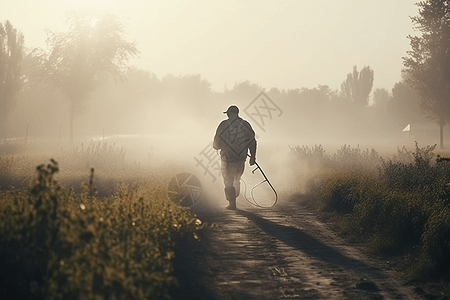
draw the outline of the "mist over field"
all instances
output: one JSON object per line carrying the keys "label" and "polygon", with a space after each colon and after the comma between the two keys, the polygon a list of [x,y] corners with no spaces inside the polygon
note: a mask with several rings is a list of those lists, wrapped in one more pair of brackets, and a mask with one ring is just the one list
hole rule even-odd
{"label": "mist over field", "polygon": [[[323,86],[290,90],[265,90],[255,83],[239,82],[232,88],[219,92],[212,91],[209,82],[200,75],[158,77],[148,71],[132,68],[124,83],[116,83],[111,79],[100,85],[76,113],[74,120],[74,145],[83,140],[108,138],[113,140],[123,136],[143,135],[134,142],[142,141],[142,152],[150,151],[144,149],[153,146],[153,151],[173,152],[178,159],[189,150],[193,153],[199,152],[211,142],[218,124],[227,117],[222,113],[230,105],[235,104],[241,109],[240,116],[252,124],[261,145],[260,150],[264,151],[264,144],[286,148],[296,145],[311,145],[319,144],[331,149],[346,144],[354,146],[395,149],[404,145],[413,147],[416,140],[421,144],[434,144],[438,142],[438,126],[426,120],[415,102],[407,103],[411,96],[394,96],[387,90],[387,99],[377,99],[380,103],[359,107],[352,105],[351,100],[339,96],[339,91]],[[48,139],[67,144],[69,137],[69,101],[55,89],[38,86],[20,94],[16,105],[9,115],[7,132],[3,140],[28,137],[30,142],[34,139]],[[262,91],[277,107],[270,103],[265,108],[263,102],[255,100]],[[404,83],[398,82],[399,88],[411,93]],[[366,96],[373,104],[374,97],[372,92]],[[412,131],[401,131],[410,123]]]}
{"label": "mist over field", "polygon": [[[168,178],[184,172],[195,174],[201,181],[203,188],[203,198],[216,207],[226,203],[223,193],[223,180],[220,174],[220,157],[211,145],[217,126],[227,116],[223,113],[231,104],[240,107],[240,116],[251,123],[257,137],[257,161],[278,192],[282,192],[302,189],[304,183],[298,181],[298,172],[308,173],[308,169],[296,170],[292,166],[291,147],[321,145],[330,155],[345,144],[362,150],[373,149],[379,151],[382,156],[389,157],[397,151],[397,147],[405,146],[410,150],[414,150],[415,140],[422,146],[431,145],[438,143],[438,126],[428,122],[427,130],[414,131],[416,123],[412,124],[412,131],[403,132],[404,127],[414,121],[427,122],[418,112],[418,107],[403,105],[405,100],[398,96],[380,100],[387,102],[358,107],[326,86],[281,91],[275,88],[267,91],[256,84],[247,81],[238,83],[232,88],[219,92],[212,91],[209,82],[199,75],[159,78],[150,72],[132,67],[124,82],[115,82],[111,79],[105,81],[93,92],[74,118],[74,142],[69,141],[69,106],[63,95],[53,88],[39,86],[19,95],[17,104],[9,117],[8,136],[2,140],[3,144],[17,145],[26,153],[43,153],[50,155],[65,150],[86,148],[93,143],[103,143],[126,150],[125,160],[129,163],[136,163],[148,170],[164,168],[169,174]],[[263,179],[259,172],[251,173],[253,169],[247,162],[243,178],[249,185],[246,196],[250,194],[251,187]],[[266,204],[273,202],[273,192],[265,185],[258,189],[260,201]],[[91,167],[96,168],[96,162],[92,161],[87,165],[81,166],[87,175]],[[412,91],[399,83],[398,90]],[[64,171],[67,162],[63,160],[58,162]],[[28,146],[23,147],[25,138]]]}
{"label": "mist over field", "polygon": [[[147,71],[132,67],[123,82],[116,82],[109,77],[91,93],[89,100],[84,102],[74,117],[74,142],[69,141],[69,103],[58,90],[37,83],[19,95],[17,103],[9,116],[8,131],[1,142],[23,145],[26,137],[28,152],[35,148],[44,153],[47,146],[49,152],[61,148],[65,149],[87,147],[93,141],[126,148],[126,161],[140,163],[144,166],[155,166],[168,163],[182,171],[196,173],[207,186],[214,179],[195,159],[201,160],[212,169],[213,157],[216,162],[220,160],[210,144],[218,124],[227,117],[223,113],[231,104],[240,107],[240,116],[250,122],[257,136],[258,147],[257,160],[277,186],[285,185],[289,178],[289,160],[290,147],[322,145],[327,152],[333,153],[345,144],[363,150],[374,148],[382,155],[391,155],[404,145],[412,151],[416,140],[421,146],[437,144],[439,130],[438,126],[426,120],[420,112],[417,102],[405,103],[415,94],[405,83],[399,82],[393,92],[386,91],[385,98],[376,97],[373,93],[367,94],[367,105],[359,107],[343,96],[341,91],[333,90],[326,86],[288,90],[272,89],[268,91],[249,81],[239,82],[221,92],[212,91],[210,83],[200,75],[159,77]],[[410,123],[412,131],[401,131]],[[251,167],[246,164],[247,173]],[[217,177],[216,181],[221,183],[221,178]],[[215,169],[214,176],[220,175]]]}
{"label": "mist over field", "polygon": [[[298,3],[282,3],[260,6],[253,3],[217,8],[195,3],[212,14],[204,20],[206,26],[198,26],[195,16],[197,9],[184,14],[185,4],[158,6],[147,12],[151,18],[141,15],[149,5],[140,2],[133,8],[118,2],[108,4],[112,10],[97,9],[106,3],[55,3],[55,11],[68,7],[66,25],[47,30],[47,48],[35,47],[45,42],[36,40],[38,35],[25,34],[22,38],[23,56],[17,67],[23,82],[13,101],[6,106],[0,129],[0,143],[17,143],[39,151],[87,147],[91,141],[104,141],[126,149],[126,160],[148,166],[168,162],[201,174],[205,182],[210,177],[195,159],[200,159],[211,142],[218,124],[226,117],[222,112],[233,103],[241,109],[240,116],[250,122],[257,135],[258,147],[257,159],[266,169],[274,167],[268,174],[287,173],[281,162],[287,161],[291,147],[299,145],[320,145],[332,153],[344,144],[364,149],[371,148],[391,154],[404,145],[413,150],[416,140],[421,145],[438,144],[439,126],[426,119],[419,107],[419,95],[406,83],[407,77],[398,65],[410,25],[405,9],[411,10],[414,6],[386,1],[383,5],[367,6],[353,3],[331,4],[327,10],[310,2],[299,10]],[[386,57],[380,64],[381,51],[365,40],[354,39],[354,47],[347,47],[345,55],[341,43],[336,44],[333,36],[350,37],[361,36],[359,31],[351,23],[372,16],[371,12],[384,6],[392,11],[389,21],[399,23],[399,35],[405,39],[400,42],[397,35],[386,39],[387,32],[375,27],[368,36],[380,41],[379,46]],[[266,45],[271,40],[254,33],[242,41],[241,33],[251,32],[263,24],[275,45],[290,44],[289,56],[294,49],[314,52],[297,53],[291,59]],[[346,22],[335,22],[337,33],[326,26],[309,27],[333,19],[337,16],[332,8],[360,12]],[[13,12],[13,6],[5,5],[5,11],[10,11],[19,41],[22,27],[25,33],[30,31],[28,24]],[[256,10],[279,21],[265,24],[251,13]],[[156,32],[155,25],[136,26],[153,18],[164,30]],[[247,19],[254,27],[235,27],[246,22],[229,22],[232,18]],[[217,72],[226,78],[223,88],[218,88]],[[180,72],[182,63],[190,66],[189,72]],[[293,44],[288,31],[297,36],[298,41]],[[82,42],[73,48],[72,36]],[[213,163],[209,152],[204,162]],[[306,24],[308,12],[315,16]],[[263,77],[250,75],[253,69]],[[153,65],[147,63],[152,52]],[[258,99],[262,91],[267,100]],[[306,15],[300,19],[294,11]],[[230,85],[230,68],[234,76]],[[388,76],[391,83],[383,86]],[[411,131],[402,132],[409,124]],[[206,30],[211,21],[212,31]],[[271,67],[263,72],[265,64]],[[382,47],[387,43],[394,47]],[[393,53],[384,53],[389,48]],[[196,42],[188,40],[192,36]]]}

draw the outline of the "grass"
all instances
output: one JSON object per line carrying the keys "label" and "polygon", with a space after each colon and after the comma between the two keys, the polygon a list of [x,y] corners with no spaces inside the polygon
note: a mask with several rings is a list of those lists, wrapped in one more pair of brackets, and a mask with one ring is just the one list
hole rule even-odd
{"label": "grass", "polygon": [[306,146],[291,148],[292,159],[297,163],[297,167],[307,170],[312,179],[305,193],[307,197],[317,199],[316,209],[323,214],[332,213],[338,221],[341,232],[353,240],[365,243],[372,252],[402,261],[401,266],[406,272],[411,280],[418,280],[426,278],[438,279],[447,282],[450,277],[450,159],[435,153],[435,146],[419,147],[416,142],[415,151],[409,151],[405,147],[397,149],[397,153],[388,158],[382,158],[375,149],[362,151],[358,148],[344,146],[332,155],[327,154],[320,145],[310,148]]}
{"label": "grass", "polygon": [[[124,162],[125,151],[114,146],[93,144],[89,147],[59,152],[59,158],[66,169],[61,170],[58,162],[53,159],[47,164],[34,165],[46,156],[8,154],[0,157],[0,266],[1,270],[0,291],[9,299],[169,299],[169,289],[176,287],[178,281],[173,272],[173,266],[180,244],[185,239],[198,240],[204,227],[201,221],[188,210],[175,205],[168,200],[166,193],[167,180],[170,175],[159,170],[150,171]],[[87,167],[91,162],[96,162],[97,169]],[[57,175],[62,175],[60,180],[56,180]]]}

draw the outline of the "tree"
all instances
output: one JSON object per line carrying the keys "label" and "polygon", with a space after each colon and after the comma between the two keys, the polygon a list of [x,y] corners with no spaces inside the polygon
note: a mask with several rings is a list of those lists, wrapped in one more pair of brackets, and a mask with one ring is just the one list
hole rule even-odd
{"label": "tree", "polygon": [[410,76],[407,81],[413,88],[417,90],[421,100],[419,105],[428,118],[436,122],[440,127],[440,147],[444,148],[443,137],[443,128],[445,124],[450,118],[450,6],[450,0],[429,0],[416,3],[419,9],[419,15],[412,17],[411,18],[416,30],[422,33],[418,36],[407,36],[410,41],[411,50],[407,51],[408,56],[402,58],[406,73]]}
{"label": "tree", "polygon": [[393,129],[392,122],[389,112],[389,107],[391,100],[391,96],[388,90],[383,88],[376,88],[373,93],[373,104],[370,108],[370,116],[374,118],[372,122],[376,129],[381,132],[385,133]]}
{"label": "tree", "polygon": [[128,59],[137,55],[138,51],[134,43],[127,42],[124,38],[124,32],[123,27],[118,18],[111,13],[82,10],[69,12],[67,20],[70,26],[69,33],[60,33],[48,32],[47,43],[50,49],[48,53],[44,53],[44,75],[48,77],[55,86],[61,89],[70,102],[69,116],[70,128],[70,140],[73,141],[73,124],[74,116],[79,113],[84,102],[89,98],[89,94],[99,85],[105,74],[110,74],[116,79],[122,80],[126,77]]}
{"label": "tree", "polygon": [[24,38],[22,33],[13,27],[9,21],[6,21],[4,25],[0,22],[0,136],[6,136],[6,129],[7,119],[16,102],[16,97],[22,86],[21,73],[21,65],[23,57]]}
{"label": "tree", "polygon": [[402,74],[403,79],[395,84],[392,90],[392,100],[389,105],[389,112],[398,130],[404,128],[407,124],[412,123],[425,123],[426,121],[425,115],[423,113],[420,108],[420,97],[417,91],[410,86],[407,82],[408,75],[405,73]]}
{"label": "tree", "polygon": [[238,102],[243,101],[245,103],[252,101],[263,89],[257,84],[249,82],[251,81],[246,80],[246,81],[235,83],[234,87],[230,90],[225,90],[224,92],[224,96],[225,98],[235,102],[236,103],[240,103]]}
{"label": "tree", "polygon": [[360,72],[357,71],[357,67],[355,65],[353,68],[353,72],[347,74],[347,78],[341,85],[341,91],[343,96],[352,102],[355,106],[360,107],[366,107],[369,102],[369,95],[373,86],[374,74],[373,70],[371,70],[369,66],[365,66]]}
{"label": "tree", "polygon": [[387,107],[391,97],[388,91],[389,90],[383,89],[378,88],[374,90],[374,94],[373,98],[374,102],[373,104],[375,108],[382,111],[386,111]]}
{"label": "tree", "polygon": [[382,118],[386,117],[386,116],[388,112],[388,108],[391,100],[391,96],[388,90],[383,88],[378,88],[374,90],[373,95],[373,105],[372,107],[377,115]]}

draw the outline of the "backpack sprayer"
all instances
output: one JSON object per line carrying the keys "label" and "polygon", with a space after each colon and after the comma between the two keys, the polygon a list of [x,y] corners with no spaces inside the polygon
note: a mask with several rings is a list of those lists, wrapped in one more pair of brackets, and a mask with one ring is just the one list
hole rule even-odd
{"label": "backpack sprayer", "polygon": [[[244,197],[247,202],[254,206],[261,208],[270,208],[275,206],[278,200],[278,195],[275,189],[272,185],[263,171],[257,162],[255,162],[255,163],[257,167],[253,170],[252,169],[252,174],[254,174],[256,170],[259,170],[264,178],[264,180],[252,187],[251,192],[250,191],[251,196],[251,200],[247,198],[247,185],[243,179],[241,177],[241,180],[244,184]],[[261,205],[255,200],[254,195],[254,190],[264,183],[267,182],[270,187],[274,193],[275,195],[275,199],[273,203],[269,206],[265,206]]]}

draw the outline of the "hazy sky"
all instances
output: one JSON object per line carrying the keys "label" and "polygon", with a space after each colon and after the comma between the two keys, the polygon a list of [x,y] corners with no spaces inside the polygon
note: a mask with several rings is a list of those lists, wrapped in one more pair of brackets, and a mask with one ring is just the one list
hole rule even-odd
{"label": "hazy sky", "polygon": [[110,10],[117,15],[125,26],[128,40],[137,42],[140,58],[133,60],[131,64],[154,73],[160,78],[170,73],[176,76],[198,74],[211,83],[213,90],[222,91],[226,85],[229,89],[237,82],[248,80],[267,89],[277,87],[281,89],[312,88],[322,85],[328,85],[334,89],[340,89],[340,85],[355,64],[359,70],[368,65],[374,70],[374,88],[385,88],[390,91],[395,83],[401,80],[402,58],[410,47],[406,36],[414,33],[409,16],[418,15],[414,0],[280,0],[276,1],[246,0],[213,1],[209,0],[166,0],[162,1],[132,0],[0,0],[0,22],[10,20],[14,27],[22,31],[28,47],[45,47],[46,34],[44,30],[65,31],[65,11],[71,7],[95,5]]}

